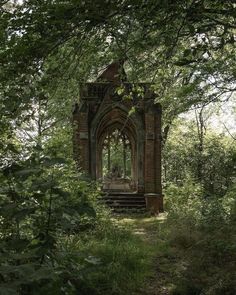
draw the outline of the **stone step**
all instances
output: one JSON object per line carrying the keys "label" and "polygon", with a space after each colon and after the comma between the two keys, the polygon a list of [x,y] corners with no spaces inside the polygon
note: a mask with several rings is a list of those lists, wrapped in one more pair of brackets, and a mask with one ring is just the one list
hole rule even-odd
{"label": "stone step", "polygon": [[146,208],[145,198],[144,198],[143,194],[139,194],[131,192],[121,192],[117,193],[113,192],[108,193],[104,193],[101,197],[101,200],[115,212],[120,211],[118,212],[127,211],[140,211],[144,212]]}
{"label": "stone step", "polygon": [[109,194],[103,194],[102,197],[105,198],[144,198],[143,194],[126,193],[111,193]]}
{"label": "stone step", "polygon": [[131,204],[130,205],[134,204],[135,206],[135,204],[140,205],[145,205],[145,201],[143,200],[111,200],[107,199],[109,200],[102,200],[107,204],[114,204],[112,203],[116,204],[127,205]]}
{"label": "stone step", "polygon": [[112,210],[112,212],[116,214],[142,214],[147,212],[146,208],[145,207],[139,208],[130,208],[118,207],[114,207],[110,209]]}
{"label": "stone step", "polygon": [[110,205],[114,204],[127,205],[136,205],[134,204],[141,205],[145,205],[145,201],[143,200],[112,200],[106,199],[108,200],[104,200],[105,203],[109,205],[112,204]]}
{"label": "stone step", "polygon": [[146,208],[123,208],[125,207],[120,208],[114,207],[115,208],[111,208],[112,212],[120,214],[118,213],[131,213],[142,214],[147,212]]}
{"label": "stone step", "polygon": [[136,205],[131,204],[129,205],[114,204],[113,204],[108,207],[115,208],[120,208],[131,209],[135,209],[133,208],[138,209],[145,208],[145,206],[136,204]]}
{"label": "stone step", "polygon": [[127,196],[123,195],[121,196],[103,196],[102,199],[105,200],[126,200],[137,201],[142,200],[146,201],[145,200],[143,196]]}

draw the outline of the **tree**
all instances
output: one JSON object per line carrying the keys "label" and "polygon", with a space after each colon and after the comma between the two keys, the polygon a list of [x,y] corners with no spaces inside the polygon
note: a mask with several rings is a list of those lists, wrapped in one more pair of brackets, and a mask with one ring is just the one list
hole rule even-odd
{"label": "tree", "polygon": [[233,185],[236,171],[235,170],[236,152],[232,138],[222,133],[215,132],[210,126],[206,124],[207,118],[206,109],[204,115],[202,110],[200,110],[200,115],[201,119],[204,124],[199,126],[199,122],[189,121],[185,119],[179,119],[175,121],[169,136],[169,139],[164,148],[163,153],[163,171],[164,181],[168,187],[169,184],[174,183],[181,186],[186,179],[192,179],[203,187],[203,192],[205,196],[223,196]]}
{"label": "tree", "polygon": [[[209,96],[200,98],[200,93],[197,101],[215,99],[219,91],[225,93],[234,91],[235,71],[234,65],[235,57],[234,53],[235,6],[232,1],[160,1],[122,1],[114,2],[88,1],[84,2],[76,1],[47,1],[37,2],[33,0],[29,0],[15,6],[11,9],[4,4],[1,9],[2,13],[1,39],[2,49],[0,59],[2,67],[1,74],[2,87],[8,85],[10,91],[5,91],[5,95],[15,89],[20,97],[26,99],[26,90],[33,81],[48,72],[50,77],[54,77],[56,71],[61,74],[60,68],[66,66],[63,70],[65,77],[73,67],[86,67],[86,63],[90,64],[88,54],[92,59],[96,54],[103,59],[94,68],[104,64],[112,59],[125,58],[131,71],[130,75],[134,79],[147,77],[159,81],[165,92],[168,88],[170,79],[177,78],[180,91],[188,86],[189,95],[194,90],[207,92]],[[46,66],[46,62],[54,57],[54,62]],[[191,100],[190,104],[196,104],[196,100],[188,96]],[[159,86],[159,100],[163,95]],[[177,100],[181,99],[181,93],[177,94]],[[91,73],[91,68],[86,70]],[[9,82],[14,80],[14,85]],[[213,93],[213,88],[217,93]],[[19,93],[20,89],[24,93]]]}

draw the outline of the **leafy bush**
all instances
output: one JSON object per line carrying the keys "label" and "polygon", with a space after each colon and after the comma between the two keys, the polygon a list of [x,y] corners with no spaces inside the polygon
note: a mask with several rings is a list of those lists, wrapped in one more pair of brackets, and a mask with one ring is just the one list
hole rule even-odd
{"label": "leafy bush", "polygon": [[82,181],[73,165],[60,158],[52,158],[43,156],[37,157],[33,155],[28,160],[16,162],[4,168],[1,177],[0,239],[1,264],[0,271],[0,294],[43,295],[77,294],[131,294],[142,283],[147,271],[147,256],[146,249],[140,240],[124,229],[120,228],[111,222],[111,217],[108,210],[103,208],[97,201],[98,192],[94,183]]}
{"label": "leafy bush", "polygon": [[[236,149],[231,137],[217,133],[210,129],[207,132],[204,137],[204,144],[202,153],[199,153],[198,146],[199,148],[198,135],[195,124],[184,120],[180,121],[176,120],[175,124],[172,128],[167,141],[164,147],[163,156],[163,171],[164,181],[167,185],[172,184],[179,185],[185,183],[186,178],[192,177],[194,179],[201,182],[204,194],[221,196],[225,194],[232,185],[236,175],[235,167],[236,159]],[[199,162],[201,165],[201,179],[199,179]]]}
{"label": "leafy bush", "polygon": [[0,247],[1,257],[0,280],[1,284],[0,291],[4,294],[34,294],[31,292],[37,292],[37,285],[47,285],[47,282],[51,284],[57,279],[58,275],[55,267],[57,243],[61,235],[68,236],[95,226],[96,214],[92,202],[88,197],[97,193],[93,190],[89,184],[78,180],[78,175],[71,165],[60,158],[51,158],[44,156],[39,156],[38,153],[25,160],[14,162],[3,168],[0,177],[1,181],[0,202],[0,236],[1,240]]}
{"label": "leafy bush", "polygon": [[236,293],[236,276],[235,272],[236,262],[236,191],[234,187],[222,198],[212,196],[205,198],[201,195],[201,188],[189,180],[180,188],[173,185],[167,189],[167,202],[169,210],[166,226],[167,244],[170,245],[176,254],[178,263],[175,274],[175,282],[173,282],[176,287],[172,293],[176,295],[199,294],[215,295],[226,294],[230,295]]}

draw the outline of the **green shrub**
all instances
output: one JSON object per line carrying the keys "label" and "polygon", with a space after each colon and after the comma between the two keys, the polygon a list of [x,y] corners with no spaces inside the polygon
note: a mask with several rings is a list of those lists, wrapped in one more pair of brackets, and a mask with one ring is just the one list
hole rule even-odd
{"label": "green shrub", "polygon": [[[98,193],[91,185],[78,179],[78,174],[71,164],[60,158],[51,158],[33,154],[29,159],[16,162],[5,166],[0,175],[1,186],[0,195],[0,251],[1,255],[0,260],[1,265],[0,270],[0,294],[43,294],[38,292],[44,285],[49,289],[52,284],[52,289],[59,290],[54,286],[60,277],[55,266],[57,247],[57,243],[62,236],[66,237],[79,232],[83,232],[93,228],[96,226],[97,217],[94,208],[94,195]],[[58,286],[60,290],[60,283]]]}
{"label": "green shrub", "polygon": [[200,187],[189,180],[181,187],[171,185],[167,191],[168,217],[165,225],[166,243],[172,247],[176,253],[178,264],[175,275],[174,289],[173,294],[177,295],[204,294],[210,295],[223,294],[231,295],[236,293],[236,273],[235,275],[236,259],[236,191],[234,187],[222,198],[212,196],[206,198],[202,197]]}

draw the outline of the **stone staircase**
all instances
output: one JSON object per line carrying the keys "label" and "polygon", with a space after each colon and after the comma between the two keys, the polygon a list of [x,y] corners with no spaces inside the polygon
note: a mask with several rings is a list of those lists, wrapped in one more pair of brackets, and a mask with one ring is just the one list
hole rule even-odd
{"label": "stone staircase", "polygon": [[104,192],[103,196],[102,197],[102,201],[107,205],[115,212],[135,212],[139,213],[147,211],[146,210],[146,205],[144,196],[145,195],[132,192],[113,192],[109,191],[111,192]]}

